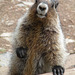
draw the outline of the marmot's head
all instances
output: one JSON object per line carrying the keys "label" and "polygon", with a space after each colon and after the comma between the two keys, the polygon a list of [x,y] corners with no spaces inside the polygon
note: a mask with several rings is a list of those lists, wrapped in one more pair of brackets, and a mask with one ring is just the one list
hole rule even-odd
{"label": "marmot's head", "polygon": [[35,0],[35,2],[31,9],[31,11],[32,9],[34,14],[35,12],[35,16],[36,14],[39,18],[43,18],[47,17],[48,14],[54,14],[54,12],[55,12],[58,5],[59,4],[57,0]]}

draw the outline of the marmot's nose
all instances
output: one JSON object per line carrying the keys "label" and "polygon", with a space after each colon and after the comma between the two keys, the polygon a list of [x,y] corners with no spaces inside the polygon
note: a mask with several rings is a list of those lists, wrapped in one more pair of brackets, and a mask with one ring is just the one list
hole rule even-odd
{"label": "marmot's nose", "polygon": [[46,7],[39,6],[39,9],[42,11],[46,10]]}

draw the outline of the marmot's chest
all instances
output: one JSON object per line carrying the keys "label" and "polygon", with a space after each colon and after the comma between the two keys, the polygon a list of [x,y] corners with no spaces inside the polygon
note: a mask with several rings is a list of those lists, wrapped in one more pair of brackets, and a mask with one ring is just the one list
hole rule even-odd
{"label": "marmot's chest", "polygon": [[28,36],[26,37],[26,41],[27,45],[31,48],[34,47],[36,50],[36,48],[41,49],[46,49],[47,48],[48,49],[50,47],[53,40],[53,36],[55,35],[54,30],[53,31],[48,29],[41,26],[36,26],[38,27],[32,27],[28,30],[27,31]]}

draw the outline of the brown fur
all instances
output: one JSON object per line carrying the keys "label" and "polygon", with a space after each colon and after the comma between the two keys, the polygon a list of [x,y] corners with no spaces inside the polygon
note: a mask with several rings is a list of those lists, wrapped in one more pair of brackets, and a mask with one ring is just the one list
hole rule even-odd
{"label": "brown fur", "polygon": [[[21,24],[18,30],[17,29],[15,30],[19,32],[17,33],[16,31],[16,35],[14,32],[15,37],[12,39],[14,39],[13,48],[14,50],[11,61],[10,74],[8,75],[35,75],[40,73],[44,73],[51,72],[52,67],[55,65],[59,65],[63,66],[66,59],[66,55],[65,57],[66,53],[67,55],[64,41],[63,39],[60,40],[63,40],[63,47],[62,48],[62,43],[59,42],[59,38],[61,33],[63,36],[62,31],[60,25],[58,22],[59,19],[57,19],[58,17],[58,15],[55,9],[52,9],[50,6],[49,12],[48,10],[47,17],[45,18],[40,18],[36,16],[36,10],[37,4],[35,4],[28,10],[27,15],[24,20]],[[27,46],[28,48],[27,55],[27,59],[26,61],[23,57],[22,59],[17,57],[16,52],[15,54],[15,49],[21,46],[23,47]],[[43,1],[41,0],[40,0],[38,1]]]}

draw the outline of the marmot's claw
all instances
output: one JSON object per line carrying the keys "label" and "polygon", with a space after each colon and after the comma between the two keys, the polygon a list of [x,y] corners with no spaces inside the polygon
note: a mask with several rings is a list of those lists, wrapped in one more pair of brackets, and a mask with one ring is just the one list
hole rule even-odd
{"label": "marmot's claw", "polygon": [[16,49],[16,53],[19,58],[25,58],[27,55],[27,48],[20,47]]}
{"label": "marmot's claw", "polygon": [[64,73],[64,68],[60,66],[54,66],[52,69],[53,75],[63,75]]}

